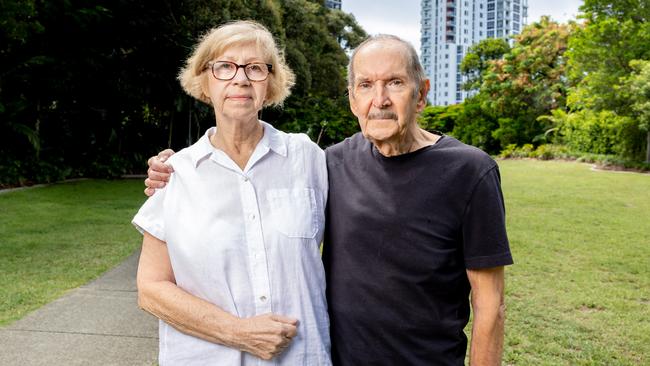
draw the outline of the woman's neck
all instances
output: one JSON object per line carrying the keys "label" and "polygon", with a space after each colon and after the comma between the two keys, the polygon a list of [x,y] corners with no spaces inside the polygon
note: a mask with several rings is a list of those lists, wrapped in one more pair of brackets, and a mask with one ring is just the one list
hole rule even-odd
{"label": "woman's neck", "polygon": [[264,133],[264,129],[262,125],[257,119],[246,121],[237,121],[220,119],[216,133],[210,137],[210,141],[215,148],[223,151],[243,170]]}

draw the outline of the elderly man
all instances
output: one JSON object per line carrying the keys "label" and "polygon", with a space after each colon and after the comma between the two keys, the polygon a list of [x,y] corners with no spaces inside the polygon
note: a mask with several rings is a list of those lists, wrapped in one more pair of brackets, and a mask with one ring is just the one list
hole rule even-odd
{"label": "elderly man", "polygon": [[361,132],[326,150],[329,179],[329,197],[323,258],[327,275],[327,295],[331,326],[333,364],[341,365],[464,365],[467,341],[463,331],[469,319],[469,292],[474,313],[470,359],[472,365],[500,365],[503,342],[504,312],[504,266],[512,263],[505,227],[505,216],[498,167],[488,155],[453,138],[430,133],[418,127],[416,118],[425,106],[429,85],[412,45],[394,36],[376,36],[365,41],[353,53],[348,71],[350,107],[359,120]]}
{"label": "elderly man", "polygon": [[[327,296],[331,326],[332,360],[335,365],[463,365],[468,341],[463,331],[469,319],[470,303],[474,313],[470,353],[471,365],[499,365],[502,355],[504,320],[504,266],[512,263],[505,227],[505,216],[498,166],[488,155],[449,136],[432,134],[418,127],[416,118],[425,106],[429,86],[415,51],[410,44],[394,36],[380,35],[367,39],[353,53],[348,70],[350,107],[359,121],[361,132],[326,150],[330,186],[323,258],[327,275]],[[149,187],[160,187],[167,176],[164,171],[162,175],[150,174]],[[156,170],[166,170],[156,158],[151,166]]]}

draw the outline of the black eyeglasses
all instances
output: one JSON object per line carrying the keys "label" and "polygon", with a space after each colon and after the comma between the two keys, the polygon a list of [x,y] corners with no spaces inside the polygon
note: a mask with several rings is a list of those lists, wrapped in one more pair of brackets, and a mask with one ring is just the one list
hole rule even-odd
{"label": "black eyeglasses", "polygon": [[216,61],[208,64],[205,69],[211,68],[213,76],[217,79],[226,81],[231,80],[234,78],[239,68],[243,68],[246,76],[250,81],[262,81],[266,80],[270,72],[272,72],[272,65],[263,63],[249,63],[244,65],[240,65],[229,61]]}

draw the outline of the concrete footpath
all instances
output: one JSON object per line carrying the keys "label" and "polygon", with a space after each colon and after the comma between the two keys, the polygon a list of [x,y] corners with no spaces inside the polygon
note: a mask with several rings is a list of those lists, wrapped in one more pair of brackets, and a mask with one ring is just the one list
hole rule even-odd
{"label": "concrete footpath", "polygon": [[138,258],[137,252],[121,264],[103,275],[93,282],[71,291],[60,298],[8,326],[0,328],[0,365],[6,366],[41,365],[156,365],[158,348],[157,319],[138,308],[135,278]]}

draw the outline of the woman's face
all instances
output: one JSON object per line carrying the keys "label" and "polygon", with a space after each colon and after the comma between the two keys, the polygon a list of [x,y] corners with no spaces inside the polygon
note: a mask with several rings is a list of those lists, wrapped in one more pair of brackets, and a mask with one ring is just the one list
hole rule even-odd
{"label": "woman's face", "polygon": [[[268,78],[263,81],[250,81],[247,77],[243,68],[238,68],[234,78],[230,80],[220,80],[215,78],[210,69],[206,70],[208,79],[207,87],[208,89],[206,94],[210,97],[217,117],[229,119],[253,119],[257,120],[257,114],[262,108],[268,88]],[[219,61],[229,61],[239,65],[243,65],[251,63],[268,63],[262,56],[262,52],[253,44],[245,44],[243,45],[236,45],[229,48],[222,54],[215,58],[212,62]]]}

